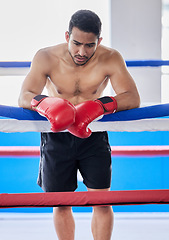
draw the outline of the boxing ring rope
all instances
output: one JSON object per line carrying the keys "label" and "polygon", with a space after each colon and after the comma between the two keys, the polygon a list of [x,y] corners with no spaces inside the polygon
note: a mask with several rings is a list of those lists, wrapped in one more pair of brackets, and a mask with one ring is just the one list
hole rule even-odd
{"label": "boxing ring rope", "polygon": [[[124,111],[118,112],[114,114],[104,115],[101,119],[92,122],[89,126],[93,132],[98,131],[104,131],[127,132],[131,132],[154,131],[169,131],[169,104],[162,104],[146,107],[141,107],[137,109],[126,110]],[[50,122],[44,117],[38,114],[37,112],[17,107],[15,107],[0,105],[0,132],[51,132],[51,127]]]}
{"label": "boxing ring rope", "polygon": [[[11,194],[0,193],[0,208],[25,207],[43,207],[66,206],[85,206],[108,205],[158,204],[169,204],[169,189],[163,190],[143,190],[119,191],[101,192],[69,192],[47,193],[33,193]],[[128,110],[104,116],[99,120],[92,122],[89,127],[90,127],[92,131],[104,131],[127,132],[158,131],[169,131],[169,104],[161,104],[152,106]],[[21,108],[8,106],[0,105],[0,132],[50,132],[50,124],[47,119],[41,116],[36,112]],[[169,155],[169,146],[116,146],[112,148],[112,155],[152,155]],[[34,147],[0,147],[0,156],[39,156],[40,152],[38,147],[32,146]],[[27,72],[30,66],[30,62],[0,62],[0,75],[4,74],[4,69],[9,71],[12,70],[11,75],[18,75],[18,72],[13,69],[22,68],[23,70],[19,75],[25,74],[25,69]],[[144,67],[148,66],[155,67],[159,67],[163,65],[169,65],[169,61],[145,60],[147,61],[126,61],[127,66],[134,67]]]}
{"label": "boxing ring rope", "polygon": [[[131,156],[129,157],[136,156],[146,156],[169,156],[169,147],[168,145],[166,146],[111,146],[111,155],[114,156]],[[0,146],[0,157],[40,157],[40,147],[36,146]]]}
{"label": "boxing ring rope", "polygon": [[[0,65],[0,76],[9,75],[11,75],[16,76],[14,75],[21,76],[27,74],[30,67],[31,63],[30,61],[24,62],[26,61],[8,62],[2,62],[1,60]],[[127,60],[126,63],[127,67],[158,67],[165,66],[169,65],[169,60]]]}
{"label": "boxing ring rope", "polygon": [[[77,192],[73,193],[69,192],[63,193],[42,193],[8,194],[0,194],[0,208],[21,207],[37,207],[70,206],[83,206],[106,205],[119,205],[142,204],[169,204],[169,190],[135,190],[133,191],[110,191],[103,194],[100,192]],[[133,121],[137,122],[138,126],[133,128],[132,131],[138,130],[141,121],[148,120],[150,121],[156,119],[157,121],[162,120],[168,120],[169,112],[169,104],[162,104],[148,107],[133,109],[115,113],[104,116],[103,118],[93,123],[94,124],[98,123],[103,124],[103,129],[107,123],[115,124],[122,122],[125,126],[125,122],[130,122],[132,126]],[[0,107],[0,115],[2,118],[0,121],[7,121],[7,125],[12,123],[8,120],[13,120],[21,122],[24,122],[23,132],[28,131],[26,126],[29,121],[33,122],[33,126],[39,125],[44,122],[49,123],[46,118],[42,117],[36,112],[17,107],[1,106]],[[1,151],[2,155],[9,154],[9,150],[13,154],[15,153],[19,155],[34,155],[39,156],[39,148],[35,147],[9,147],[1,147]],[[164,150],[167,155],[169,152],[169,146],[157,146],[155,151],[159,152]],[[140,149],[141,152],[143,148],[147,153],[151,149],[145,149],[143,145]],[[120,147],[113,147],[112,154],[115,149],[120,152]],[[167,124],[165,130],[169,132],[169,124]],[[46,131],[50,131],[50,123]],[[114,131],[114,128],[109,128],[109,131]],[[127,147],[131,154],[132,150]],[[135,154],[138,149],[136,145]],[[40,132],[43,129],[37,128]],[[11,127],[16,130],[16,126]],[[119,130],[121,132],[121,124]],[[12,129],[10,127],[7,132]],[[142,129],[138,131],[146,131]],[[154,154],[155,149],[152,149]]]}
{"label": "boxing ring rope", "polygon": [[[169,60],[127,60],[126,63],[127,66],[130,67],[138,67],[136,66],[143,67],[147,66],[150,67],[158,67],[166,65],[169,65]],[[14,61],[10,62],[10,61],[5,62],[1,61],[0,64],[0,68],[29,68],[31,64],[31,62],[29,61]]]}
{"label": "boxing ring rope", "polygon": [[153,204],[169,204],[169,190],[132,190],[130,191],[115,191],[103,192],[99,191],[93,192],[70,192],[36,193],[14,194],[0,194],[0,208],[26,207],[44,207],[67,206],[87,206],[122,205],[130,205]]}

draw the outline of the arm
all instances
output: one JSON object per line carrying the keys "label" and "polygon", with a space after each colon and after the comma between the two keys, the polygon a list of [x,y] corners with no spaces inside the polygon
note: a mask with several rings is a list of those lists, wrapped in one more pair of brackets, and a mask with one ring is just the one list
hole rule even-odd
{"label": "arm", "polygon": [[40,50],[34,57],[31,66],[30,71],[23,82],[20,94],[18,101],[18,105],[21,107],[29,109],[33,109],[31,107],[31,100],[37,95],[41,94],[46,84],[47,79],[48,65],[46,60],[47,56],[47,54],[44,50]]}
{"label": "arm", "polygon": [[108,59],[107,65],[109,73],[111,84],[116,94],[115,98],[117,102],[117,111],[127,110],[129,109],[136,108],[140,106],[140,99],[138,91],[135,83],[133,79],[127,69],[124,61],[120,54],[116,51],[111,55],[113,56]]}
{"label": "arm", "polygon": [[51,130],[54,132],[58,132],[64,130],[72,124],[74,123],[75,119],[75,109],[73,105],[68,101],[64,99],[55,97],[49,97],[41,94],[46,84],[48,74],[50,71],[50,60],[46,52],[43,50],[37,53],[34,58],[31,67],[30,71],[24,80],[18,102],[20,107],[29,109],[33,109],[38,112],[49,120],[51,124]]}

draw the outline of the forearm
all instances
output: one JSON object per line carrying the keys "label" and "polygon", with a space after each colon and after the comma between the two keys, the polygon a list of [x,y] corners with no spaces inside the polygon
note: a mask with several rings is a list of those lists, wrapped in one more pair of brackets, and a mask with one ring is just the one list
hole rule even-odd
{"label": "forearm", "polygon": [[130,110],[128,109],[137,108],[140,106],[140,97],[138,93],[139,92],[133,92],[135,93],[129,92],[124,92],[126,93],[117,94],[115,97],[115,98],[117,102],[117,111]]}
{"label": "forearm", "polygon": [[19,97],[18,102],[19,107],[20,107],[32,110],[31,104],[31,100],[38,94],[36,94],[32,92],[26,92],[22,93],[22,91]]}

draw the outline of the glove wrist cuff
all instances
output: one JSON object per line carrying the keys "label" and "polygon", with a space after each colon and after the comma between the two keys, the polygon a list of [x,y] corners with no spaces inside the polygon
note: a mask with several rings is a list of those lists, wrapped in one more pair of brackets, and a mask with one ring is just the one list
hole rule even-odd
{"label": "glove wrist cuff", "polygon": [[38,95],[34,97],[31,102],[31,106],[34,107],[38,106],[41,101],[47,97],[49,96],[43,95]]}
{"label": "glove wrist cuff", "polygon": [[117,110],[117,102],[115,98],[114,97],[110,97],[107,96],[99,98],[96,100],[95,101],[101,104],[104,110],[104,114],[115,113]]}

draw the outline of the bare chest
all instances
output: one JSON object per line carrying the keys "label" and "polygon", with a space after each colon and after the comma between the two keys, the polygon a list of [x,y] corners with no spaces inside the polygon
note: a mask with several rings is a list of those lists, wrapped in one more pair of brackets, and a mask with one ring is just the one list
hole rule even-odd
{"label": "bare chest", "polygon": [[49,77],[50,77],[50,81],[54,91],[59,94],[72,96],[76,96],[87,95],[89,96],[95,94],[99,92],[103,89],[104,89],[106,84],[107,78],[102,70],[96,67],[90,68],[78,68],[77,66],[77,69],[65,68],[67,69],[60,68],[60,69],[56,71],[54,70]]}

